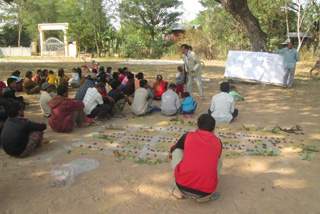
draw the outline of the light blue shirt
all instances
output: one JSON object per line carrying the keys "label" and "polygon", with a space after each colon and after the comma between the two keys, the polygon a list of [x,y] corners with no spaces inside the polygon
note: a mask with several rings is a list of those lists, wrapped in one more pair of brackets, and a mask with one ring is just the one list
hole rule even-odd
{"label": "light blue shirt", "polygon": [[296,49],[292,48],[291,50],[287,47],[282,49],[274,51],[273,53],[279,54],[283,54],[284,56],[284,67],[287,68],[294,68],[296,66],[296,62],[300,60],[299,55],[299,54]]}

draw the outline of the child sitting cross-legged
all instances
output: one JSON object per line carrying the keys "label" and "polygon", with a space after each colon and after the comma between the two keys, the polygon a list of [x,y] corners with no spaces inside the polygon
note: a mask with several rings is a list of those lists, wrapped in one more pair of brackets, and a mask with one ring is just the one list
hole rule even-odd
{"label": "child sitting cross-legged", "polygon": [[195,111],[197,107],[197,102],[191,97],[190,96],[189,92],[185,92],[183,95],[184,98],[181,104],[181,114],[185,115],[184,116],[184,118],[188,118],[188,117],[192,118]]}
{"label": "child sitting cross-legged", "polygon": [[236,101],[244,101],[244,100],[243,96],[239,93],[238,92],[236,86],[231,86],[231,91],[228,93],[233,96],[235,102]]}
{"label": "child sitting cross-legged", "polygon": [[114,99],[114,105],[112,109],[111,115],[118,118],[125,117],[122,112],[124,108],[126,101],[130,106],[132,103],[128,97],[122,92],[121,87],[121,82],[118,80],[114,80],[111,84],[112,90],[107,94]]}

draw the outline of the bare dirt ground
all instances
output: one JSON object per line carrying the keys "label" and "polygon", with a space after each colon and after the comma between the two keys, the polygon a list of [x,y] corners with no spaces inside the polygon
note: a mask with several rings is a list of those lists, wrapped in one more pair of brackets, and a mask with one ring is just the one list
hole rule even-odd
{"label": "bare dirt ground", "polygon": [[[75,129],[71,134],[62,134],[54,133],[49,126],[45,133],[46,138],[53,139],[50,143],[36,151],[31,157],[24,159],[9,157],[0,149],[0,214],[39,214],[52,213],[56,214],[153,213],[229,213],[320,213],[320,189],[319,176],[320,168],[319,153],[314,152],[312,161],[299,159],[300,144],[313,145],[319,148],[320,138],[319,82],[311,80],[308,73],[314,62],[303,62],[298,64],[294,87],[286,91],[276,86],[235,83],[240,93],[245,97],[245,101],[235,103],[240,112],[239,117],[229,126],[217,126],[216,131],[285,138],[295,143],[281,146],[281,155],[274,157],[241,155],[236,157],[228,151],[223,151],[223,166],[219,179],[218,191],[222,195],[218,200],[204,204],[198,204],[190,200],[177,200],[169,196],[166,189],[172,182],[172,170],[169,163],[153,165],[142,165],[127,159],[117,163],[112,153],[88,152],[84,156],[72,149],[72,143],[82,140],[91,141],[90,133],[97,131],[98,127],[91,127],[84,129]],[[100,161],[100,167],[76,177],[75,183],[70,187],[50,187],[52,167],[78,158],[92,158]],[[219,92],[219,83],[224,80],[223,74],[225,65],[223,61],[206,62],[203,74],[204,78],[210,78],[211,82],[204,82],[206,101],[198,100],[198,108],[193,121],[209,109],[212,96]],[[14,69],[24,71],[48,68],[56,70],[61,67],[70,72],[72,67],[80,67],[83,63],[74,61],[70,62],[37,62],[0,62],[1,80],[5,80]],[[107,122],[132,127],[139,127],[147,125],[167,127],[172,117],[164,117],[158,112],[147,117],[134,118],[130,110],[130,106],[126,106],[124,112],[128,118],[120,119],[112,119]],[[133,73],[143,72],[148,80],[153,81],[156,74],[162,74],[168,82],[173,82],[177,65],[126,65]],[[38,100],[40,95],[24,96],[31,103],[24,115],[35,121],[48,121],[41,116]],[[269,132],[257,132],[258,127],[271,129],[277,125],[288,128],[298,125],[303,129],[303,134],[276,134]],[[111,66],[115,69],[125,66],[115,61],[102,62],[103,67]],[[74,90],[69,95],[74,97]],[[184,128],[188,125],[177,125]],[[157,100],[155,104],[160,104]]]}

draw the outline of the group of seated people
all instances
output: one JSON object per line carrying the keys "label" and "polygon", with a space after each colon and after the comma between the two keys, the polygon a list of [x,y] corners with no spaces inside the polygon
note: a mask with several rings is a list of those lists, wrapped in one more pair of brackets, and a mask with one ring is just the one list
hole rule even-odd
{"label": "group of seated people", "polygon": [[[124,117],[123,110],[127,102],[130,106],[133,114],[139,116],[158,111],[167,116],[175,115],[180,112],[186,117],[193,116],[197,107],[197,102],[189,93],[182,90],[185,83],[180,67],[176,76],[176,83],[168,83],[163,80],[161,75],[157,75],[156,80],[151,88],[141,72],[135,76],[126,68],[120,69],[116,72],[111,73],[112,68],[108,67],[106,73],[102,67],[98,70],[92,70],[84,80],[81,69],[73,69],[73,75],[71,79],[67,78],[63,69],[59,69],[57,78],[52,71],[47,72],[39,71],[33,79],[32,72],[26,72],[26,77],[23,81],[17,76],[7,78],[7,85],[0,83],[0,121],[2,125],[1,144],[4,150],[8,155],[23,158],[28,156],[38,147],[50,142],[42,137],[47,127],[46,123],[35,123],[24,117],[24,110],[28,105],[22,96],[17,97],[15,93],[22,81],[22,89],[28,94],[34,94],[42,90],[40,97],[40,106],[44,117],[49,117],[49,125],[53,131],[66,133],[71,132],[76,127],[83,128],[90,125],[101,124],[110,117]],[[244,99],[234,88],[232,81],[220,83],[221,92],[213,97],[208,113],[200,116],[197,121],[197,128],[195,132],[189,132],[183,135],[171,149],[168,156],[172,161],[175,181],[173,186],[168,189],[169,193],[179,199],[186,198],[192,198],[199,202],[205,202],[216,199],[220,196],[216,191],[219,173],[222,163],[220,158],[222,149],[221,142],[213,133],[216,123],[229,124],[238,116],[238,111],[234,106],[235,101]],[[78,89],[74,98],[69,98],[69,86]],[[153,100],[161,100],[161,107],[152,106]]]}
{"label": "group of seated people", "polygon": [[[125,117],[123,110],[126,103],[130,104],[132,113],[137,116],[141,116],[155,111],[159,111],[166,116],[172,116],[178,113],[183,114],[185,118],[192,118],[197,106],[197,101],[187,92],[183,92],[183,81],[181,78],[182,69],[179,65],[176,77],[176,83],[168,83],[164,81],[161,75],[158,74],[152,88],[144,77],[143,73],[139,72],[135,77],[126,67],[112,73],[112,68],[108,67],[106,72],[102,66],[99,71],[93,70],[84,78],[80,68],[76,68],[72,69],[73,75],[70,79],[66,76],[63,68],[58,70],[58,77],[54,75],[54,71],[42,70],[38,70],[36,74],[32,77],[32,72],[28,71],[24,80],[20,80],[20,72],[15,71],[12,76],[8,78],[6,87],[0,85],[1,94],[0,109],[0,116],[1,128],[9,116],[6,112],[5,107],[14,102],[20,105],[23,111],[28,104],[22,96],[15,95],[19,88],[18,84],[22,84],[22,89],[28,94],[33,94],[42,90],[39,101],[43,116],[49,118],[49,125],[53,131],[66,133],[71,132],[76,127],[83,128],[92,125],[99,125],[103,124],[105,120],[111,117],[120,118]],[[225,82],[220,85],[221,93],[213,97],[209,113],[214,118],[217,123],[228,124],[237,116],[238,110],[233,108],[235,99],[231,93],[235,91],[231,89],[232,82]],[[77,88],[75,98],[69,98],[68,87]],[[161,104],[160,108],[152,104],[153,100],[161,100]],[[182,101],[180,103],[180,98],[176,91],[180,93]],[[1,139],[2,144],[7,140]]]}

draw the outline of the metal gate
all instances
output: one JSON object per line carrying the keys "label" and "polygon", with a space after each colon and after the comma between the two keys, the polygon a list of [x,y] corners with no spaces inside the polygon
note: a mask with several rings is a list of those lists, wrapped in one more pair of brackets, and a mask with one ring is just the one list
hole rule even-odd
{"label": "metal gate", "polygon": [[43,55],[46,56],[65,56],[65,44],[57,38],[51,37],[52,38],[48,38],[44,43],[43,50]]}

